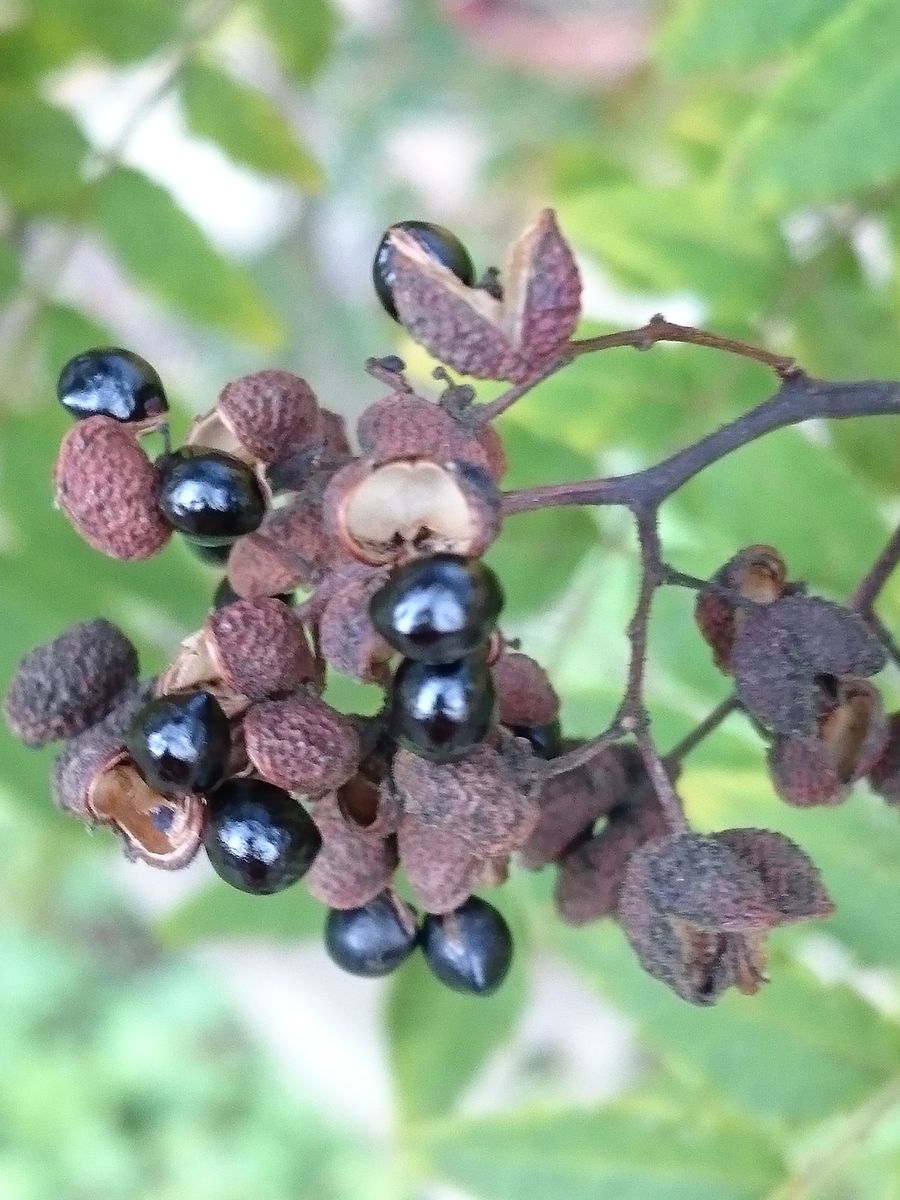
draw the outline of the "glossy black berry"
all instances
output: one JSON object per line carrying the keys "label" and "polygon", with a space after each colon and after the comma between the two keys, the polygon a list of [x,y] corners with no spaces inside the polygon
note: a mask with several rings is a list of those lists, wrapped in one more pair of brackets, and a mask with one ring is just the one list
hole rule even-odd
{"label": "glossy black berry", "polygon": [[440,980],[455,991],[478,995],[490,995],[503,983],[511,964],[513,951],[512,935],[506,922],[498,910],[480,898],[472,896],[454,912],[445,916],[427,915],[423,924],[420,939],[424,955],[429,967]]}
{"label": "glossy black berry", "polygon": [[168,411],[168,404],[161,380],[152,366],[137,354],[120,348],[96,348],[75,356],[62,368],[57,385],[57,394],[61,403],[71,415],[79,419],[95,415],[105,415],[122,422],[139,422]]}
{"label": "glossy black berry", "polygon": [[494,572],[482,563],[447,554],[441,554],[411,562],[398,569],[370,601],[370,613],[373,623],[389,645],[409,658],[431,663],[449,663],[470,654],[487,641],[503,605],[502,590]]}
{"label": "glossy black berry", "polygon": [[320,834],[306,811],[285,791],[264,781],[251,779],[233,779],[207,797],[207,811],[203,840],[211,865],[223,879],[237,889],[254,894],[271,894],[282,890],[299,880],[312,864],[321,844]]}
{"label": "glossy black berry", "polygon": [[386,895],[380,895],[363,907],[349,910],[330,910],[325,927],[325,949],[334,962],[344,970],[356,975],[374,977],[387,975],[401,965],[411,954],[417,945],[418,935],[415,912],[407,905]]}
{"label": "glossy black berry", "polygon": [[[217,610],[242,599],[231,586],[227,578],[223,578],[219,584],[214,594],[211,608]],[[297,599],[294,592],[277,594],[274,598],[279,600],[288,605],[293,605]]]}
{"label": "glossy black berry", "polygon": [[221,781],[227,768],[230,749],[230,731],[228,719],[215,697],[205,691],[189,691],[152,699],[139,710],[125,737],[126,748],[148,784],[161,793],[199,793],[207,791]]}
{"label": "glossy black berry", "polygon": [[562,743],[560,722],[558,720],[546,725],[532,726],[525,726],[521,725],[509,726],[510,731],[513,735],[526,739],[531,745],[535,755],[540,758],[548,760],[555,758],[561,753]]}
{"label": "glossy black berry", "polygon": [[416,754],[436,762],[449,761],[462,757],[482,742],[490,727],[495,705],[495,696],[491,673],[481,653],[447,664],[428,664],[406,659],[398,668],[391,687],[390,730],[397,742]]}
{"label": "glossy black berry", "polygon": [[408,220],[394,224],[386,230],[379,244],[373,263],[373,280],[375,289],[382,306],[394,320],[399,319],[393,298],[392,249],[389,239],[392,232],[399,229],[413,236],[430,256],[447,268],[469,287],[473,284],[475,276],[474,265],[465,247],[453,233],[440,225],[414,220]]}
{"label": "glossy black berry", "polygon": [[254,472],[244,461],[224,452],[197,446],[186,446],[158,461],[158,504],[163,516],[175,530],[198,542],[208,545],[227,544],[258,528],[266,512],[266,500],[261,486]]}

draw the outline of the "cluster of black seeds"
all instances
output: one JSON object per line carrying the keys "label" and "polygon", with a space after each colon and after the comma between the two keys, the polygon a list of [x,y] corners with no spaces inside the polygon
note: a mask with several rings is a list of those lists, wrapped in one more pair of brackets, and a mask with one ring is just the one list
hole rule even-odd
{"label": "cluster of black seeds", "polygon": [[[557,911],[570,924],[616,919],[645,969],[691,1003],[712,1004],[729,986],[753,993],[764,979],[764,937],[775,925],[827,915],[832,907],[814,865],[787,837],[766,830],[738,829],[702,836],[673,824],[641,755],[627,740],[566,760],[558,697],[542,666],[503,638],[501,584],[482,558],[501,528],[504,447],[493,427],[468,419],[473,391],[451,384],[437,403],[413,391],[397,358],[370,362],[369,371],[392,388],[359,416],[354,452],[340,415],[321,406],[306,380],[283,370],[260,371],[231,382],[172,452],[163,384],[149,363],[127,350],[94,349],[76,357],[61,372],[58,398],[77,421],[63,441],[54,471],[56,503],[90,546],[123,562],[151,557],[178,531],[205,560],[227,567],[204,619],[157,678],[141,680],[135,647],[105,619],[79,623],[22,659],[6,693],[3,712],[15,736],[32,748],[60,741],[50,786],[61,810],[115,832],[128,856],[171,871],[202,852],[228,885],[265,896],[302,882],[326,910],[325,945],[335,963],[356,975],[385,976],[419,948],[438,980],[459,991],[486,996],[503,982],[512,961],[512,937],[500,912],[476,893],[504,883],[514,856],[529,870],[555,869]],[[900,804],[900,714],[887,715],[871,678],[885,663],[884,649],[858,614],[807,593],[772,547],[754,544],[724,563],[697,597],[697,626],[765,740],[774,789],[797,806],[840,804],[863,777],[892,804]],[[476,378],[530,381],[559,353],[579,319],[580,280],[572,252],[547,210],[515,242],[506,275],[492,269],[477,283],[471,259],[454,234],[423,222],[401,222],[384,233],[372,271],[385,310],[440,360]],[[376,716],[340,713],[323,696],[334,672],[382,688],[383,704]],[[142,439],[161,432],[166,450],[152,461]]]}

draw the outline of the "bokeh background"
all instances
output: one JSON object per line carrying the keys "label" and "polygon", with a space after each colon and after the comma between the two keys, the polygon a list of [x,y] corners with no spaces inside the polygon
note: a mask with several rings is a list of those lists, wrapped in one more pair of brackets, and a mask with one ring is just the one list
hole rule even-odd
{"label": "bokeh background", "polygon": [[[578,250],[586,282],[586,329],[638,324],[658,310],[794,354],[814,374],[889,378],[900,373],[900,4],[889,0],[0,0],[0,683],[23,652],[73,621],[100,613],[123,624],[152,672],[202,620],[218,577],[175,544],[149,564],[118,566],[90,552],[50,506],[49,470],[67,419],[53,401],[55,373],[70,354],[98,342],[131,346],[157,365],[175,401],[176,434],[238,373],[277,364],[309,378],[324,403],[352,416],[383,390],[360,369],[366,355],[402,352],[425,387],[431,366],[380,312],[368,283],[371,254],[386,223],[413,215],[453,226],[482,266],[501,261],[505,245],[538,208],[553,203]],[[819,861],[839,911],[827,924],[775,937],[769,985],[755,998],[728,996],[715,1011],[694,1011],[641,974],[616,928],[562,929],[552,915],[552,877],[516,874],[499,899],[518,936],[517,965],[502,992],[487,1002],[442,992],[415,962],[386,985],[340,977],[316,944],[322,916],[299,888],[265,900],[230,892],[198,864],[175,877],[124,864],[109,836],[88,834],[53,810],[45,780],[52,755],[21,750],[0,730],[0,1195],[1,1200],[596,1200],[896,1200],[900,1195],[900,846],[899,817],[861,789],[837,811],[794,812],[775,801],[756,737],[735,717],[689,760],[682,791],[699,828],[760,824],[790,833]],[[817,592],[845,598],[899,515],[900,441],[894,421],[871,420],[783,431],[715,466],[670,501],[662,528],[670,561],[704,575],[748,541],[772,541]],[[763,369],[689,347],[605,353],[546,383],[502,419],[514,486],[639,468],[745,409],[773,386]],[[547,665],[563,695],[566,732],[587,735],[606,723],[621,690],[636,567],[630,527],[617,512],[559,511],[512,518],[491,557],[509,592],[507,629]],[[726,693],[691,622],[690,594],[659,596],[648,686],[659,746],[669,747]],[[900,586],[889,587],[880,604],[884,622],[900,631]],[[371,703],[338,680],[336,703]]]}

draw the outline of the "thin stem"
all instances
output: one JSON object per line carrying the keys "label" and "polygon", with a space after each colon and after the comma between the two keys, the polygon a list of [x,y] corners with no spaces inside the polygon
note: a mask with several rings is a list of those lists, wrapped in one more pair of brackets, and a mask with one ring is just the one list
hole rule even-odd
{"label": "thin stem", "polygon": [[734,712],[742,708],[739,701],[733,693],[718,704],[698,725],[670,750],[663,760],[666,767],[670,769],[676,766],[708,736],[712,733]]}
{"label": "thin stem", "polygon": [[656,749],[648,730],[642,729],[637,732],[636,740],[645,768],[654,788],[658,800],[672,831],[680,832],[689,828],[681,801],[666,770],[666,765]]}
{"label": "thin stem", "polygon": [[870,569],[866,574],[849,601],[849,605],[865,616],[870,616],[876,599],[900,561],[900,525],[896,530]]}

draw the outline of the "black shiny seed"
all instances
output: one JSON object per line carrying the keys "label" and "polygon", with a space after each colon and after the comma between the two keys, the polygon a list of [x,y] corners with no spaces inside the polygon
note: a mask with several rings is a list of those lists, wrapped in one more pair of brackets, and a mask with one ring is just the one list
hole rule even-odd
{"label": "black shiny seed", "polygon": [[392,249],[389,239],[392,232],[399,229],[412,235],[431,257],[446,267],[466,285],[471,286],[475,277],[474,265],[465,247],[453,233],[440,225],[414,220],[408,220],[394,224],[386,230],[378,246],[373,264],[373,283],[380,302],[388,314],[396,321],[398,316],[393,297],[393,278],[391,266]]}
{"label": "black shiny seed", "polygon": [[227,544],[257,529],[266,513],[266,500],[261,486],[253,471],[245,462],[225,452],[196,446],[186,446],[158,461],[158,504],[163,516],[175,530],[198,542],[208,545]]}
{"label": "black shiny seed", "polygon": [[229,722],[216,698],[206,691],[191,691],[152,699],[138,711],[125,737],[126,748],[146,781],[154,789],[163,793],[202,793],[220,782],[227,768],[230,746]]}
{"label": "black shiny seed", "polygon": [[122,348],[95,348],[75,356],[62,368],[57,385],[57,394],[61,403],[71,415],[79,419],[95,415],[105,415],[122,422],[139,422],[168,411],[168,403],[161,380],[152,366],[140,356]]}
{"label": "black shiny seed", "polygon": [[263,895],[281,891],[301,878],[312,864],[321,844],[320,834],[306,811],[285,791],[261,780],[234,778],[207,797],[207,813],[203,837],[208,858],[215,871],[229,884],[242,891]]}
{"label": "black shiny seed", "polygon": [[[326,951],[335,963],[344,970],[356,975],[374,977],[387,975],[401,965],[411,954],[417,945],[418,935],[415,911],[399,900],[393,901],[388,895],[380,895],[363,907],[349,910],[330,910],[326,921],[324,938]],[[398,911],[399,904],[405,912]]]}
{"label": "black shiny seed", "polygon": [[399,744],[416,754],[436,762],[449,761],[462,757],[482,742],[490,727],[495,705],[495,695],[491,673],[481,653],[447,664],[427,664],[406,658],[398,668],[391,687],[390,732]]}
{"label": "black shiny seed", "polygon": [[534,726],[517,725],[508,727],[514,736],[526,739],[531,745],[536,756],[548,760],[558,757],[562,751],[562,742],[560,722],[558,720],[546,725]]}
{"label": "black shiny seed", "polygon": [[445,553],[411,562],[399,568],[370,601],[370,616],[376,628],[391,646],[409,658],[432,663],[449,663],[470,654],[487,641],[503,606],[503,593],[494,571],[480,562]]}
{"label": "black shiny seed", "polygon": [[455,991],[484,996],[495,992],[505,979],[512,961],[513,943],[510,929],[499,911],[483,900],[473,896],[454,912],[445,916],[427,915],[423,924],[420,939],[427,965],[440,980]]}
{"label": "black shiny seed", "polygon": [[[211,609],[219,609],[242,599],[231,586],[227,578],[223,578],[219,584],[213,597]],[[296,594],[292,592],[278,594],[274,597],[288,605],[293,605],[296,601]]]}

